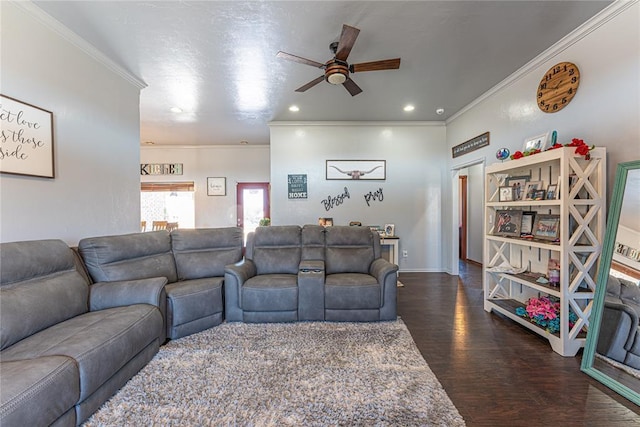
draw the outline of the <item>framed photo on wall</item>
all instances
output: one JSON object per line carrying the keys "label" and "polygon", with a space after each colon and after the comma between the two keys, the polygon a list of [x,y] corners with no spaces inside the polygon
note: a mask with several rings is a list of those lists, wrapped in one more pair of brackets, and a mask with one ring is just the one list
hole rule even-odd
{"label": "framed photo on wall", "polygon": [[531,236],[533,231],[533,227],[537,211],[524,211],[522,215],[521,226],[521,236]]}
{"label": "framed photo on wall", "polygon": [[2,150],[0,158],[0,172],[10,174],[49,178],[54,178],[53,113],[36,106],[18,100],[4,95],[0,95],[0,102],[2,113]]}
{"label": "framed photo on wall", "polygon": [[207,177],[207,196],[226,196],[226,177]]}
{"label": "framed photo on wall", "polygon": [[326,180],[386,180],[386,160],[326,160]]}

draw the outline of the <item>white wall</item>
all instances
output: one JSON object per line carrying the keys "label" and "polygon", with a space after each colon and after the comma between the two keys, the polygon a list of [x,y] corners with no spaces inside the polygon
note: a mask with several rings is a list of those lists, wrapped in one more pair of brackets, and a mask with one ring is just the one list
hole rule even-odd
{"label": "white wall", "polygon": [[483,264],[483,215],[482,215],[484,203],[484,170],[482,164],[476,164],[467,168],[468,183],[467,220],[468,218],[467,231],[467,259]]}
{"label": "white wall", "polygon": [[54,134],[55,179],[38,178],[3,174],[0,178],[0,242],[49,238],[60,238],[73,245],[82,237],[138,231],[139,227],[139,133],[139,90],[144,84],[137,84],[115,72],[68,40],[70,35],[53,30],[56,24],[29,10],[37,8],[4,1],[0,3],[2,36],[2,68],[1,93],[53,112]]}
{"label": "white wall", "polygon": [[[317,223],[319,217],[333,217],[335,225],[346,225],[351,221],[359,221],[364,225],[395,224],[395,232],[400,238],[400,253],[407,249],[408,257],[398,259],[402,271],[442,271],[441,242],[441,201],[442,167],[449,152],[445,144],[445,129],[442,123],[350,123],[300,123],[278,122],[271,124],[271,183],[272,197],[271,212],[273,224],[300,224]],[[326,160],[359,160],[386,160],[386,180],[326,180],[325,170]],[[308,199],[288,200],[287,179],[288,174],[308,174]],[[326,210],[322,201],[343,193],[346,186],[350,196],[343,204]],[[364,195],[382,189],[383,200],[366,203]]]}
{"label": "white wall", "polygon": [[[140,157],[142,163],[183,163],[183,175],[147,176],[141,176],[141,182],[162,182],[193,181],[195,185],[195,228],[201,228],[235,226],[237,217],[236,198],[236,183],[241,182],[269,182],[270,177],[269,164],[270,155],[268,146],[247,146],[220,146],[164,147],[160,146],[142,147]],[[226,177],[226,196],[207,196],[206,185],[206,177]]]}
{"label": "white wall", "polygon": [[[447,145],[451,147],[490,130],[490,146],[449,161],[448,168],[452,170],[476,159],[485,159],[487,164],[496,163],[495,154],[500,147],[508,148],[513,152],[520,149],[525,138],[554,130],[558,130],[558,143],[570,142],[572,138],[583,138],[586,143],[607,147],[608,186],[610,198],[616,163],[640,158],[640,5],[616,2],[607,10],[559,42],[469,107],[447,122]],[[581,82],[578,92],[569,106],[557,113],[549,114],[539,111],[536,102],[536,89],[542,76],[553,64],[564,61],[573,62],[580,68]],[[450,219],[457,210],[457,186],[451,183],[454,172],[449,172],[450,177],[443,190],[445,199],[443,215],[445,264],[448,271],[455,273],[457,269],[454,230],[457,226]]]}

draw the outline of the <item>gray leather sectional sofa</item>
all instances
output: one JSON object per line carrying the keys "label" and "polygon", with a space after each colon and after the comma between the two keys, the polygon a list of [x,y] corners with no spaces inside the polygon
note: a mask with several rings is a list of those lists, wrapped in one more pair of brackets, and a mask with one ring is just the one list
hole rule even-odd
{"label": "gray leather sectional sofa", "polygon": [[597,352],[616,361],[636,369],[640,369],[640,288],[633,283],[610,276],[607,285],[603,314],[597,347]]}
{"label": "gray leather sectional sofa", "polygon": [[397,266],[381,258],[379,237],[367,229],[358,227],[273,226],[259,228],[249,236],[244,260],[242,253],[242,230],[236,227],[209,229],[163,231],[81,239],[77,252],[60,240],[0,243],[0,426],[80,425],[145,365],[150,361],[167,338],[176,339],[220,324],[226,315],[227,321],[272,322],[307,320],[367,321],[396,319]]}
{"label": "gray leather sectional sofa", "polygon": [[236,265],[228,265],[225,270],[225,312],[227,321],[262,322],[280,322],[301,320],[362,321],[395,320],[396,316],[397,273],[398,267],[381,257],[380,240],[378,235],[365,227],[336,226],[326,228],[316,225],[280,226],[260,227],[248,236],[244,262]]}
{"label": "gray leather sectional sofa", "polygon": [[0,248],[0,404],[0,425],[8,426],[76,425],[87,418],[155,355],[164,338],[163,317],[166,278],[157,278],[113,284],[90,284],[75,253],[63,242],[56,239],[28,242],[3,243]]}

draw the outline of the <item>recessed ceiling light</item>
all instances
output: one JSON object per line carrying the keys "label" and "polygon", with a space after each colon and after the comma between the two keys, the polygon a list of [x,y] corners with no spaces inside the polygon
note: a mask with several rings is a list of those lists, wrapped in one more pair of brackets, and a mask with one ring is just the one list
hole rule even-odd
{"label": "recessed ceiling light", "polygon": [[242,145],[247,145],[250,143],[246,140],[241,140],[240,143]]}
{"label": "recessed ceiling light", "polygon": [[298,106],[294,105],[292,105],[289,107],[289,111],[294,112],[298,112],[300,110]]}
{"label": "recessed ceiling light", "polygon": [[406,112],[414,111],[415,107],[413,105],[409,104],[410,105],[407,105],[402,109]]}
{"label": "recessed ceiling light", "polygon": [[153,145],[156,143],[152,141],[147,141],[145,142],[144,143],[144,144],[149,145]]}
{"label": "recessed ceiling light", "polygon": [[444,108],[437,108],[436,110],[436,114],[441,115],[445,112]]}
{"label": "recessed ceiling light", "polygon": [[171,107],[170,110],[171,112],[176,113],[181,113],[184,111],[181,108],[177,107]]}

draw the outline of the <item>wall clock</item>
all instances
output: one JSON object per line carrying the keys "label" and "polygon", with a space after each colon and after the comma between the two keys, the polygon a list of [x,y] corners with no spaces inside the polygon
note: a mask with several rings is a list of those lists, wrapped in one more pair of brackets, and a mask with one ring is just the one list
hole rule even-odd
{"label": "wall clock", "polygon": [[539,85],[537,93],[537,103],[540,110],[546,113],[554,113],[560,111],[569,104],[577,92],[580,81],[580,75],[578,67],[574,64],[570,62],[561,62],[549,69],[542,78]]}

